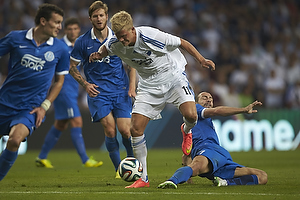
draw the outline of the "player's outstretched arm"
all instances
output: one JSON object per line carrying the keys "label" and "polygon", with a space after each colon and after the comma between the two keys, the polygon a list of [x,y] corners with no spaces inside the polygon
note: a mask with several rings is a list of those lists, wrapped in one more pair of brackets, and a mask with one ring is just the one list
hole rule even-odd
{"label": "player's outstretched arm", "polygon": [[262,103],[258,101],[254,101],[254,102],[243,108],[230,107],[226,106],[220,106],[213,108],[206,108],[204,112],[204,117],[209,118],[207,117],[220,116],[227,116],[244,113],[249,113],[247,114],[255,113],[258,111],[253,109],[254,106],[261,106],[262,104]]}
{"label": "player's outstretched arm", "polygon": [[201,65],[201,66],[209,69],[210,68],[211,70],[215,70],[215,63],[212,61],[208,59],[205,59],[196,49],[191,43],[181,38],[181,45],[180,47],[184,49],[186,51],[198,61]]}
{"label": "player's outstretched arm", "polygon": [[255,101],[247,106],[245,108],[248,114],[255,113],[259,112],[258,111],[254,109],[253,110],[254,106],[258,106],[256,105],[261,106],[262,104],[262,103],[256,100],[257,101]]}

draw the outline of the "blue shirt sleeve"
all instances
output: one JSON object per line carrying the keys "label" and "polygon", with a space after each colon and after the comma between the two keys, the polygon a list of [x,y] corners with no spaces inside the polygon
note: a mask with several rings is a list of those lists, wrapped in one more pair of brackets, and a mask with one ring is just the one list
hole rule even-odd
{"label": "blue shirt sleeve", "polygon": [[12,47],[12,46],[11,42],[13,37],[12,38],[13,33],[11,31],[10,33],[5,36],[5,37],[0,39],[0,56],[6,55],[7,54],[11,51]]}
{"label": "blue shirt sleeve", "polygon": [[58,74],[59,73],[68,74],[69,70],[70,62],[70,58],[68,50],[67,45],[65,45],[62,41],[58,41],[61,43],[61,52],[59,62],[57,63],[55,72]]}

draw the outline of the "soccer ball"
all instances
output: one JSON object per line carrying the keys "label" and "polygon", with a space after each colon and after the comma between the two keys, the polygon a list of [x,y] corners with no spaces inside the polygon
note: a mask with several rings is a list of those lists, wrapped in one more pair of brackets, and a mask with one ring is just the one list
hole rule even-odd
{"label": "soccer ball", "polygon": [[141,177],[143,170],[142,164],[136,158],[132,157],[127,157],[121,161],[118,168],[118,172],[121,178],[126,181],[128,182],[132,182],[137,180]]}

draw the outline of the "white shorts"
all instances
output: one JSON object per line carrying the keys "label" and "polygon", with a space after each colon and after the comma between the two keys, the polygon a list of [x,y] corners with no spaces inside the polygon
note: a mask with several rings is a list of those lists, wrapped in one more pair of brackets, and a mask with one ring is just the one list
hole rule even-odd
{"label": "white shorts", "polygon": [[178,108],[183,103],[190,101],[195,103],[195,98],[193,90],[190,85],[188,80],[184,73],[178,77],[172,82],[165,83],[160,85],[156,87],[139,86],[135,102],[134,103],[132,113],[137,113],[148,117],[153,120],[159,118],[161,112],[164,108],[167,103],[173,104]]}

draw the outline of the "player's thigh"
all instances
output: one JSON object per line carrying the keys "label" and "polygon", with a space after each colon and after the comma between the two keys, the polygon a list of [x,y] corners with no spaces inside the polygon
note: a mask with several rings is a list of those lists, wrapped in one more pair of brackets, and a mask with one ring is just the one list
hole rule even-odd
{"label": "player's thigh", "polygon": [[149,118],[153,120],[162,118],[161,117],[160,114],[161,112],[164,108],[166,104],[166,101],[164,95],[158,95],[150,93],[146,90],[139,90],[137,94],[132,111],[132,113],[137,114],[139,114]]}
{"label": "player's thigh", "polygon": [[192,101],[188,101],[183,103],[179,106],[179,109],[182,114],[188,121],[193,122],[191,121],[196,121],[197,119],[197,112],[195,104],[196,103]]}
{"label": "player's thigh", "polygon": [[183,116],[189,120],[190,121],[196,121],[197,119],[197,113],[195,104],[195,100],[194,93],[187,80],[186,77],[183,76],[172,88],[167,94],[168,101],[166,102],[171,103],[172,103],[179,109]]}
{"label": "player's thigh", "polygon": [[116,135],[116,125],[115,120],[111,112],[109,114],[104,117],[100,119],[100,121],[104,129],[104,132],[107,137],[115,137]]}
{"label": "player's thigh", "polygon": [[211,166],[210,162],[207,157],[200,155],[197,156],[193,159],[191,164],[187,165],[190,166],[193,170],[193,176],[195,176],[206,173],[210,172],[212,170],[212,166]]}
{"label": "player's thigh", "polygon": [[254,168],[244,167],[237,167],[235,170],[234,177],[238,177],[248,175],[256,175],[258,178],[259,184],[266,184],[267,182],[267,173],[262,170]]}
{"label": "player's thigh", "polygon": [[132,114],[131,123],[131,129],[130,127],[131,135],[134,137],[142,136],[148,123],[150,119],[150,118],[145,116],[141,114],[135,113]]}
{"label": "player's thigh", "polygon": [[131,118],[117,118],[116,121],[118,129],[121,134],[124,138],[129,138],[131,136],[130,129],[131,122]]}

